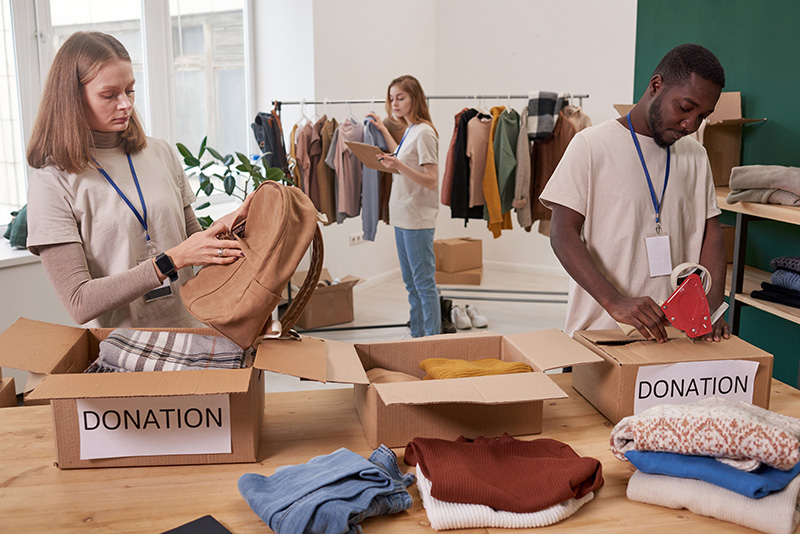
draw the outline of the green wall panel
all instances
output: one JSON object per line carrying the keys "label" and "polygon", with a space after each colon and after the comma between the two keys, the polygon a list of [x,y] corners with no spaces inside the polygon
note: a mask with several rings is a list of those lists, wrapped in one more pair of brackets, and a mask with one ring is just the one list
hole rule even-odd
{"label": "green wall panel", "polygon": [[[676,45],[689,42],[706,46],[718,56],[726,72],[726,91],[741,91],[744,117],[767,118],[767,122],[743,126],[742,163],[800,166],[800,106],[795,102],[800,92],[800,67],[796,60],[800,45],[800,2],[793,0],[754,1],[750,0],[673,0],[669,2],[639,0],[637,16],[636,58],[634,74],[634,99],[638,100],[645,88],[654,68],[666,52]],[[794,385],[798,384],[800,326],[746,306],[742,312],[740,336],[776,356],[774,377]],[[800,226],[770,221],[750,224],[745,263],[764,270],[770,270],[769,261],[776,256],[800,256]],[[721,221],[735,224],[733,214],[724,213]]]}

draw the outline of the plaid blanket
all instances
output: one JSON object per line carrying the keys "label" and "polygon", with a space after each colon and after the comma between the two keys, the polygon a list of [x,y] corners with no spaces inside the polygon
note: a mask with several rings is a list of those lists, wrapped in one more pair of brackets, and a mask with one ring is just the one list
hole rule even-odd
{"label": "plaid blanket", "polygon": [[533,91],[529,93],[528,102],[528,113],[527,126],[528,138],[531,140],[540,140],[545,139],[551,136],[554,130],[563,102],[565,94],[561,93]]}
{"label": "plaid blanket", "polygon": [[237,345],[224,337],[185,333],[144,331],[119,328],[113,331],[100,345],[100,356],[86,369],[85,373],[193,370],[206,369],[233,369],[242,367],[244,360],[244,351]]}

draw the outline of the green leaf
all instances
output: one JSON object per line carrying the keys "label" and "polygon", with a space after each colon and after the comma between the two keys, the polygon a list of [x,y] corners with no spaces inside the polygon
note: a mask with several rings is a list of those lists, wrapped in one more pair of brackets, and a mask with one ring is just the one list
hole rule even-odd
{"label": "green leaf", "polygon": [[282,170],[276,167],[271,167],[266,170],[266,179],[272,181],[278,181],[282,180],[286,178]]}
{"label": "green leaf", "polygon": [[220,153],[211,147],[207,145],[206,149],[211,153],[213,157],[221,161],[225,159]]}
{"label": "green leaf", "polygon": [[201,161],[196,158],[192,156],[184,157],[184,161],[187,166],[192,167],[197,167],[201,165]]}
{"label": "green leaf", "polygon": [[179,151],[184,158],[192,157],[191,153],[184,145],[180,143],[176,143],[176,145]]}
{"label": "green leaf", "polygon": [[205,137],[204,137],[201,143],[197,158],[201,158],[202,157],[206,149],[207,140],[207,136]]}
{"label": "green leaf", "polygon": [[229,166],[234,162],[234,160],[233,156],[229,154],[224,157],[223,162],[224,165]]}
{"label": "green leaf", "polygon": [[196,207],[195,210],[201,210],[209,207],[210,206],[210,202],[205,202]]}
{"label": "green leaf", "polygon": [[198,217],[198,221],[203,229],[205,230],[206,229],[212,225],[214,221],[210,216],[205,216],[203,217]]}
{"label": "green leaf", "polygon": [[204,170],[215,164],[215,162],[213,161],[209,161],[208,163],[204,164],[201,168],[201,170]]}
{"label": "green leaf", "polygon": [[204,191],[206,195],[211,196],[214,190],[214,183],[209,180],[203,187],[203,191]]}
{"label": "green leaf", "polygon": [[241,164],[237,166],[236,165],[235,169],[242,172],[249,172],[249,170],[247,166],[243,164]]}
{"label": "green leaf", "polygon": [[213,176],[221,180],[224,180],[224,177],[216,173],[214,173]]}
{"label": "green leaf", "polygon": [[239,152],[236,152],[236,155],[241,162],[246,164],[250,164],[250,162],[249,158],[245,155]]}
{"label": "green leaf", "polygon": [[206,185],[210,180],[210,178],[206,175],[201,172],[199,175],[199,184],[201,188],[204,188]]}
{"label": "green leaf", "polygon": [[224,187],[226,194],[231,195],[235,189],[236,183],[235,179],[231,174],[225,178],[224,183]]}

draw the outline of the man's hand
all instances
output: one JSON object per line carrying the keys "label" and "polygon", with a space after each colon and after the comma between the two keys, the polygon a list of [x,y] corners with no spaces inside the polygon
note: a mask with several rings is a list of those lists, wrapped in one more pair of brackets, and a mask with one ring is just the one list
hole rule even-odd
{"label": "man's hand", "polygon": [[720,318],[712,327],[712,332],[704,336],[705,341],[711,341],[718,342],[722,339],[729,339],[730,337],[729,325],[727,323],[724,318]]}
{"label": "man's hand", "polygon": [[636,328],[645,339],[655,338],[659,343],[667,342],[668,338],[665,327],[667,320],[661,308],[649,297],[641,297],[631,298],[621,297],[605,306],[606,311],[618,322],[630,325]]}

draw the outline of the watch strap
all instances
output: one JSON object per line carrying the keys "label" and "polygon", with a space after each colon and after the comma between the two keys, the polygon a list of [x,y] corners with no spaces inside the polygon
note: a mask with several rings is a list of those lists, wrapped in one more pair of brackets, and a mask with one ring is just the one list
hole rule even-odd
{"label": "watch strap", "polygon": [[178,274],[174,264],[171,259],[165,253],[161,253],[156,256],[155,262],[156,266],[161,273],[169,278],[171,282],[176,282],[178,279]]}

